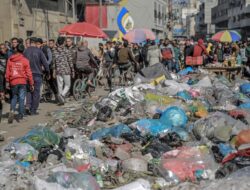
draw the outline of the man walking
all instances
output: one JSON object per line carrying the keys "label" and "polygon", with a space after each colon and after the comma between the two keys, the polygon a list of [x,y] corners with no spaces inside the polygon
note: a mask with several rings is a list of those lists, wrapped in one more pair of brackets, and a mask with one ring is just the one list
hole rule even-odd
{"label": "man walking", "polygon": [[61,37],[60,36],[57,40],[58,47],[55,49],[54,54],[54,69],[56,75],[58,88],[58,96],[59,104],[62,105],[63,105],[65,101],[65,97],[68,92],[69,92],[71,84],[71,75],[73,79],[74,77],[74,68],[73,61],[70,54],[69,50],[64,46],[65,38]]}
{"label": "man walking", "polygon": [[26,106],[28,110],[28,114],[34,115],[38,115],[37,108],[38,110],[40,99],[40,91],[42,83],[43,77],[43,67],[48,77],[49,75],[49,65],[45,56],[41,49],[37,48],[36,45],[37,40],[34,37],[30,39],[31,46],[25,50],[24,54],[26,58],[30,61],[30,65],[33,77],[34,83],[34,91],[32,92],[28,92],[27,95],[27,102]]}

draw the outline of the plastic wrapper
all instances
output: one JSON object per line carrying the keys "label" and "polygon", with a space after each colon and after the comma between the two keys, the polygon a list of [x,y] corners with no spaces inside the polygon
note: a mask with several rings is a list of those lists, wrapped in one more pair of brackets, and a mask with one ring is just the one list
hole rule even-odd
{"label": "plastic wrapper", "polygon": [[234,144],[238,147],[243,144],[250,144],[250,129],[246,130],[244,130],[239,133],[236,138],[236,144]]}
{"label": "plastic wrapper", "polygon": [[192,100],[192,97],[188,91],[181,91],[177,93],[176,96],[186,101],[191,100]]}
{"label": "plastic wrapper", "polygon": [[172,96],[176,95],[177,92],[183,91],[186,90],[184,91],[188,91],[190,90],[190,86],[187,84],[183,83],[179,83],[173,80],[166,80],[164,83],[165,87],[164,89],[164,93],[169,94],[167,95]]}
{"label": "plastic wrapper", "polygon": [[49,183],[56,183],[63,187],[64,188],[68,189],[69,188],[89,190],[99,190],[100,188],[95,179],[90,173],[85,172],[81,173],[67,172],[56,172],[52,174],[51,174],[47,180],[45,180]]}
{"label": "plastic wrapper", "polygon": [[212,84],[210,78],[207,76],[202,79],[196,84],[192,86],[192,88],[197,89],[207,88],[211,88],[212,86]]}
{"label": "plastic wrapper", "polygon": [[148,166],[147,161],[143,160],[144,159],[135,158],[132,158],[125,160],[122,162],[122,166],[124,170],[134,171],[139,172],[146,172],[148,170]]}
{"label": "plastic wrapper", "polygon": [[9,149],[13,155],[13,152],[16,156],[16,159],[26,161],[36,161],[38,156],[38,152],[30,145],[25,143],[12,143],[9,148]]}
{"label": "plastic wrapper", "polygon": [[30,145],[36,149],[37,150],[38,150],[42,147],[44,147],[52,145],[58,145],[60,141],[60,139],[58,135],[50,130],[49,128],[43,127],[41,128],[37,128],[33,129],[27,133],[27,134],[20,138],[14,141],[16,143],[26,143]]}
{"label": "plastic wrapper", "polygon": [[162,169],[163,169],[171,172],[165,172],[165,176],[162,176],[164,179],[169,181],[173,180],[174,183],[178,181],[182,182],[192,180],[190,181],[195,181],[201,178],[204,179],[212,179],[215,177],[212,175],[213,171],[217,168],[217,166],[210,154],[207,148],[208,147],[201,146],[199,147],[181,147],[177,149],[167,152],[163,155],[161,162]]}
{"label": "plastic wrapper", "polygon": [[250,110],[250,102],[246,103],[244,103],[239,105],[239,108],[244,109]]}
{"label": "plastic wrapper", "polygon": [[159,105],[168,105],[172,103],[176,102],[176,99],[172,98],[168,96],[163,96],[151,93],[147,93],[145,96],[145,100],[147,101],[151,101],[159,103]]}
{"label": "plastic wrapper", "polygon": [[148,181],[144,179],[140,179],[136,180],[137,181],[131,183],[118,188],[112,189],[115,190],[151,190],[151,186],[149,182],[150,181]]}
{"label": "plastic wrapper", "polygon": [[207,140],[212,140],[216,142],[219,141],[225,142],[229,141],[231,136],[233,135],[237,135],[241,130],[249,128],[245,125],[245,124],[237,120],[236,120],[229,116],[221,112],[215,112],[213,114],[201,119],[197,120],[194,124],[192,131],[195,136],[197,140],[201,140],[207,142]]}
{"label": "plastic wrapper", "polygon": [[119,124],[112,127],[108,128],[103,128],[93,133],[92,134],[90,138],[92,140],[101,139],[109,136],[116,137],[120,137],[121,134],[126,133],[130,133],[132,132],[130,128],[126,125],[122,124]]}

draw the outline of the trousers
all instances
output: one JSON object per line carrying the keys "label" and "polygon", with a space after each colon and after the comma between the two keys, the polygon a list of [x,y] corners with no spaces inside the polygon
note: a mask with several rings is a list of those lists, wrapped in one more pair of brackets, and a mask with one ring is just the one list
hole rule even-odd
{"label": "trousers", "polygon": [[39,106],[40,101],[40,97],[42,81],[43,81],[42,76],[37,75],[33,75],[34,85],[34,90],[33,92],[29,92],[27,93],[26,106],[30,111],[31,113],[35,113],[37,110]]}
{"label": "trousers", "polygon": [[64,97],[65,97],[68,92],[69,92],[71,85],[71,76],[69,75],[59,75],[58,74],[57,79],[58,93]]}

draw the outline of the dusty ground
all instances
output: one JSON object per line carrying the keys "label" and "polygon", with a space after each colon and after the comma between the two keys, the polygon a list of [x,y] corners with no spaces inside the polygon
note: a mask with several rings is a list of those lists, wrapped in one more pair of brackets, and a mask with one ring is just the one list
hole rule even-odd
{"label": "dusty ground", "polygon": [[[3,116],[2,121],[0,124],[0,134],[1,134],[5,137],[5,141],[4,142],[0,142],[0,146],[18,137],[20,137],[27,133],[32,127],[40,123],[46,123],[50,121],[52,119],[51,116],[48,116],[48,113],[59,109],[63,109],[64,108],[56,105],[57,104],[47,103],[41,103],[38,110],[39,114],[38,116],[29,116],[24,118],[24,120],[19,123],[18,124],[15,120],[12,124],[8,124],[8,114],[10,106],[9,104],[5,103],[4,102],[3,109]],[[99,97],[106,95],[109,92],[102,90],[104,89],[99,89],[93,94]]]}

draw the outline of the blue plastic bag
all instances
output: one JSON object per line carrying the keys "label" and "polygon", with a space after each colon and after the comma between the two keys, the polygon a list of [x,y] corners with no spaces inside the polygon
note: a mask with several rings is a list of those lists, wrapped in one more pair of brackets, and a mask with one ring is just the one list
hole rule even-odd
{"label": "blue plastic bag", "polygon": [[122,134],[127,133],[131,133],[132,131],[127,125],[121,124],[117,124],[119,125],[116,125],[110,128],[103,128],[93,133],[92,134],[90,138],[91,140],[102,139],[109,136],[116,137],[120,137]]}
{"label": "blue plastic bag", "polygon": [[246,95],[250,95],[250,83],[245,83],[241,85],[240,88],[240,92]]}
{"label": "blue plastic bag", "polygon": [[151,136],[156,136],[162,133],[166,133],[171,131],[171,126],[169,125],[165,125],[160,122],[160,120],[156,119],[142,119],[136,122],[137,129],[144,135],[147,134],[153,135]]}
{"label": "blue plastic bag", "polygon": [[172,131],[170,132],[174,132],[177,133],[180,137],[182,141],[188,141],[189,139],[189,133],[183,128],[176,127],[172,128]]}
{"label": "blue plastic bag", "polygon": [[250,109],[250,102],[246,103],[244,103],[239,106],[239,108],[244,109]]}
{"label": "blue plastic bag", "polygon": [[220,152],[224,157],[233,152],[234,152],[234,150],[230,145],[221,143],[218,145]]}
{"label": "blue plastic bag", "polygon": [[185,127],[187,123],[188,119],[184,110],[178,107],[174,106],[169,108],[164,111],[163,112],[160,119],[161,123],[163,123],[165,125],[172,127]]}
{"label": "blue plastic bag", "polygon": [[193,68],[192,67],[188,67],[184,69],[179,72],[178,74],[183,76],[189,74],[190,72],[194,72]]}
{"label": "blue plastic bag", "polygon": [[178,92],[176,96],[186,101],[188,100],[192,100],[192,97],[188,91],[182,91]]}

